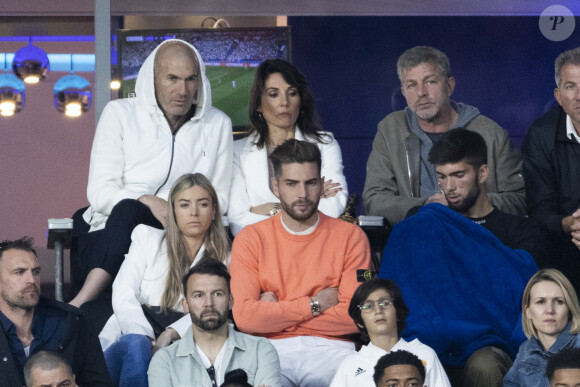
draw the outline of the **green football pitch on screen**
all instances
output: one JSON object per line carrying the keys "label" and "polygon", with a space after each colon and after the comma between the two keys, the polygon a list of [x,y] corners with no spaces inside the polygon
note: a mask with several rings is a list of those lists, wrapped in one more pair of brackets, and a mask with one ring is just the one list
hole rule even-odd
{"label": "green football pitch on screen", "polygon": [[[208,66],[206,68],[206,75],[210,81],[212,92],[212,105],[223,111],[231,118],[233,125],[237,127],[249,125],[248,111],[250,92],[256,70],[256,68],[248,67]],[[135,79],[123,80],[121,91],[121,97],[128,97],[135,91]]]}

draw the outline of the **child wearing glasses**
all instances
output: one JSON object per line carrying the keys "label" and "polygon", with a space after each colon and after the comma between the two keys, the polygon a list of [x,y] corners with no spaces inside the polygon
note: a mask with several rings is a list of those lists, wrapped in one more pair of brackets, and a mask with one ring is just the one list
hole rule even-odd
{"label": "child wearing glasses", "polygon": [[421,360],[425,367],[426,371],[425,385],[429,387],[451,387],[448,378],[435,352],[429,347],[421,343],[418,339],[408,342],[399,337],[406,325],[406,317],[409,311],[403,300],[400,290],[396,283],[390,280],[382,279],[372,279],[361,284],[355,292],[351,300],[348,312],[360,331],[363,342],[369,343],[358,351],[346,357],[340,366],[332,382],[330,387],[346,387],[350,386],[365,387],[375,387],[373,378],[374,368],[379,358],[392,351],[403,350],[413,353]]}

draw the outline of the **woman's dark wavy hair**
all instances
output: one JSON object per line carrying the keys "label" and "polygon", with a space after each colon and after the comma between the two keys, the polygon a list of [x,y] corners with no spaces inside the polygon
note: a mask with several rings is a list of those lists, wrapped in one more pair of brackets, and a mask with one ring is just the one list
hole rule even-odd
{"label": "woman's dark wavy hair", "polygon": [[370,340],[361,315],[361,311],[358,307],[358,305],[367,299],[370,294],[379,289],[382,289],[388,292],[393,299],[393,305],[396,309],[397,327],[397,333],[399,337],[406,327],[406,318],[409,312],[409,310],[403,300],[402,294],[397,284],[393,280],[375,278],[362,283],[356,290],[352,298],[349,306],[348,313],[355,323],[360,332],[362,340],[366,343]]}
{"label": "woman's dark wavy hair", "polygon": [[321,133],[323,129],[318,115],[315,109],[313,98],[309,90],[307,81],[297,68],[287,61],[279,59],[267,60],[261,63],[257,70],[250,96],[249,116],[251,123],[249,134],[258,133],[258,138],[256,145],[261,149],[266,143],[268,139],[268,125],[258,110],[261,106],[261,98],[265,90],[265,84],[267,79],[271,74],[280,73],[286,82],[297,89],[300,97],[300,110],[296,124],[304,135],[313,138],[318,142],[325,143],[330,141],[327,135]]}

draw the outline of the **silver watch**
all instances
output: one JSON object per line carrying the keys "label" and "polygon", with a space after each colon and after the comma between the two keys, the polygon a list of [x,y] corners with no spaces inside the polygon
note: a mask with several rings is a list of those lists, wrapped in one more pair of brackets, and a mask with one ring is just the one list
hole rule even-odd
{"label": "silver watch", "polygon": [[270,211],[269,214],[270,216],[274,216],[278,214],[281,210],[281,207],[279,203],[275,203],[273,207]]}
{"label": "silver watch", "polygon": [[320,304],[318,300],[314,298],[310,298],[310,303],[311,311],[313,316],[318,316],[320,313]]}

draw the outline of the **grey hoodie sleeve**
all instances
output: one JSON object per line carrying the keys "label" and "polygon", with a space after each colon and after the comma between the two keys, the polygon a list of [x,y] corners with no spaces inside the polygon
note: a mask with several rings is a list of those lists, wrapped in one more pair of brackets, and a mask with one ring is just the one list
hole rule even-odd
{"label": "grey hoodie sleeve", "polygon": [[522,170],[522,160],[520,152],[512,145],[507,132],[492,120],[480,115],[467,125],[467,129],[476,131],[485,139],[488,149],[488,160],[489,174],[485,183],[486,191],[493,206],[500,211],[516,215],[526,215],[525,192],[525,188]]}

